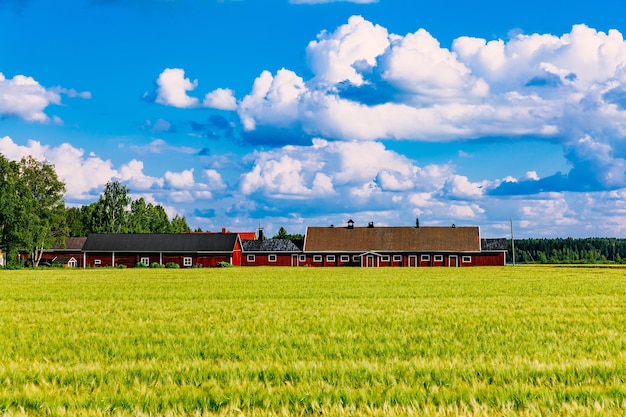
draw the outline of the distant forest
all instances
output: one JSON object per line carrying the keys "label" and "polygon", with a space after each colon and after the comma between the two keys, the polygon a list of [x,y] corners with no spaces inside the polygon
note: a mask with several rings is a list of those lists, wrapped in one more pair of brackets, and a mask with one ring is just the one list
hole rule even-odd
{"label": "distant forest", "polygon": [[[626,263],[626,239],[621,238],[530,238],[528,239],[515,239],[514,243],[515,249],[515,263]],[[508,239],[508,262],[513,261],[511,240]]]}

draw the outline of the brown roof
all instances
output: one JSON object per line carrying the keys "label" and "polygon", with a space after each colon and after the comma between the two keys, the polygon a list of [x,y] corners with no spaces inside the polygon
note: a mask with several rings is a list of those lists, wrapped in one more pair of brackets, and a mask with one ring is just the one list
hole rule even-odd
{"label": "brown roof", "polygon": [[479,227],[475,226],[467,227],[452,227],[429,226],[420,228],[412,227],[307,227],[304,248],[304,252],[358,252],[369,251],[378,252],[401,251],[432,252],[480,252],[481,248],[479,232]]}

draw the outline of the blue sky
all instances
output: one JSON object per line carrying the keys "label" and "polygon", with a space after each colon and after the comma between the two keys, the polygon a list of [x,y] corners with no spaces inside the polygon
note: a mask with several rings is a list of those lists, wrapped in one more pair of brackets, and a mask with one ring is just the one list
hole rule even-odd
{"label": "blue sky", "polygon": [[295,0],[75,0],[61,3],[39,0],[0,0],[0,152],[13,160],[29,154],[53,163],[67,187],[66,202],[73,207],[95,201],[107,181],[119,180],[130,188],[133,195],[164,206],[170,215],[183,214],[191,226],[209,230],[254,230],[261,224],[271,236],[282,225],[291,233],[304,232],[306,225],[341,225],[351,218],[358,224],[411,225],[418,216],[422,225],[480,225],[483,237],[508,236],[510,218],[514,221],[516,237],[626,236],[626,56],[625,27],[626,3],[620,0],[598,3],[582,1],[469,2]]}

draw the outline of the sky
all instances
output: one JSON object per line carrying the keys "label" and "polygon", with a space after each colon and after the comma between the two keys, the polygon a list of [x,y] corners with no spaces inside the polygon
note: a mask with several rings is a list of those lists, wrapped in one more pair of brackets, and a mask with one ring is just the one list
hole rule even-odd
{"label": "sky", "polygon": [[283,225],[289,233],[304,233],[306,226],[343,225],[352,218],[356,225],[415,225],[478,225],[483,237],[509,237],[513,223],[515,237],[626,237],[626,25],[626,1],[536,0],[505,3],[501,1],[313,0],[0,0],[0,153],[15,161],[29,154],[52,164],[66,185],[65,204],[76,207],[96,201],[108,181],[121,181],[135,198],[162,205],[170,216],[184,215],[191,227],[207,230],[255,231],[260,225],[270,237]]}

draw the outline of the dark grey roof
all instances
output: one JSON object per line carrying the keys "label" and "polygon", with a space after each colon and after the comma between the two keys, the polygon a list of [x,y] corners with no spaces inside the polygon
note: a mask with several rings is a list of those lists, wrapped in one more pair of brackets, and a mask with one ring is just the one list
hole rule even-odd
{"label": "dark grey roof", "polygon": [[508,244],[506,238],[482,238],[481,241],[481,251],[504,251],[508,250]]}
{"label": "dark grey roof", "polygon": [[193,233],[189,234],[89,234],[83,248],[83,252],[233,252],[238,237],[237,233],[218,234]]}
{"label": "dark grey roof", "polygon": [[266,240],[246,240],[242,241],[242,247],[244,252],[300,252],[301,250],[293,241],[286,239],[268,239]]}

